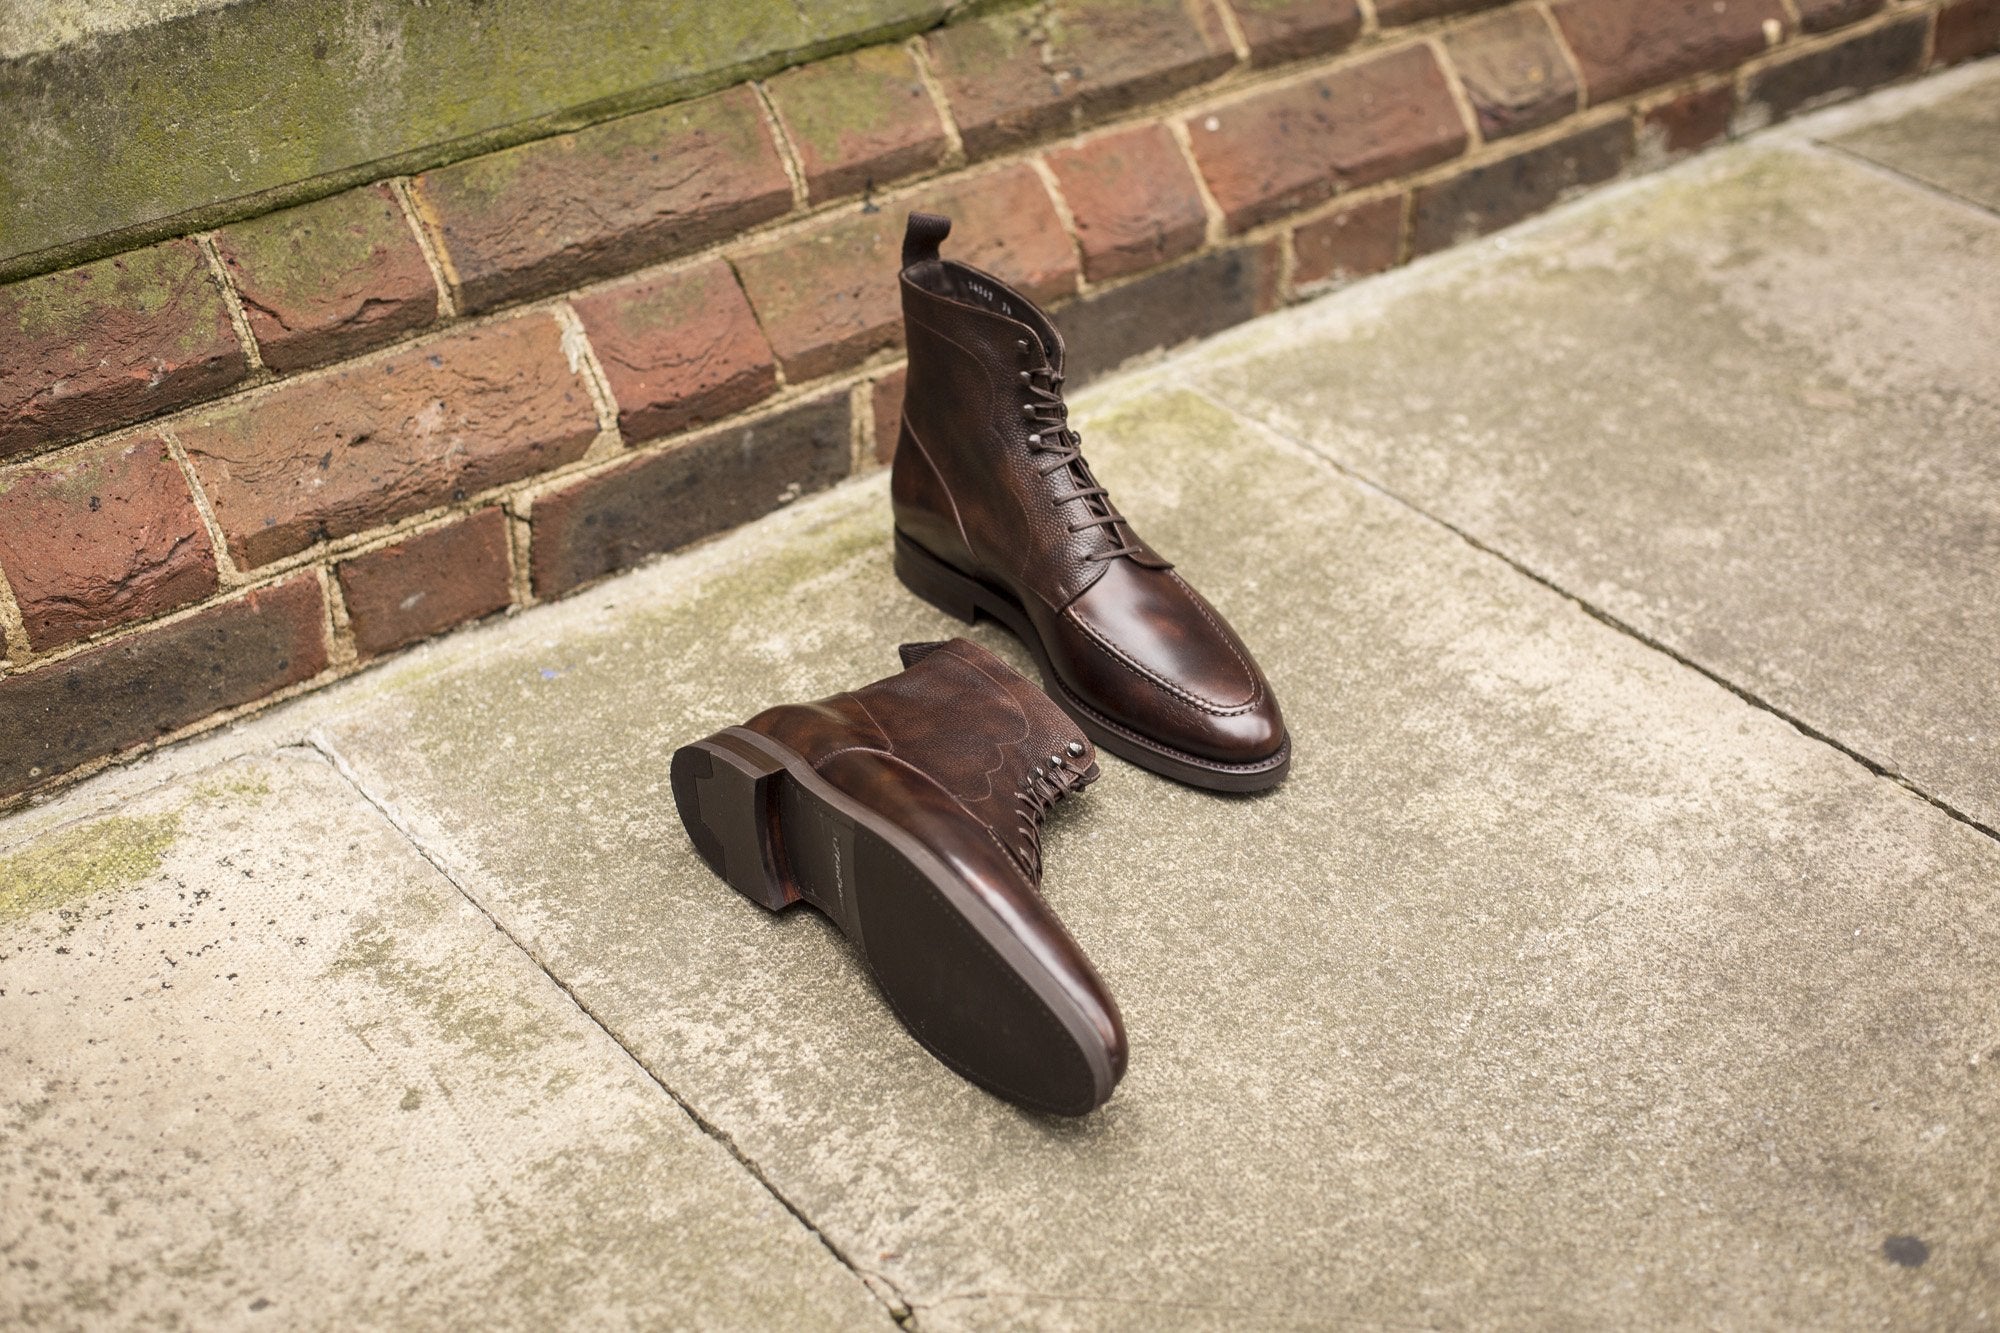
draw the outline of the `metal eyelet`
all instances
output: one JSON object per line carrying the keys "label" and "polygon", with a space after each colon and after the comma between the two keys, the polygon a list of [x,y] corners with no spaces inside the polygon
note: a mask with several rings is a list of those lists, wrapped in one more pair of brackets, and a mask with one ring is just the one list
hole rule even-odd
{"label": "metal eyelet", "polygon": [[1073,741],[1068,744],[1067,749],[1068,753],[1074,757],[1079,757],[1083,755],[1085,751],[1084,745],[1080,742]]}

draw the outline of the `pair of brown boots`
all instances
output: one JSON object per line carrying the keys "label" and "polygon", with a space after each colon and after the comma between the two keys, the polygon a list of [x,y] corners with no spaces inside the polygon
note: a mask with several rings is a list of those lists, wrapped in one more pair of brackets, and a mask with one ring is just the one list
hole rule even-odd
{"label": "pair of brown boots", "polygon": [[772,911],[805,900],[829,916],[855,945],[903,1025],[937,1058],[973,1083],[1026,1108],[1078,1116],[1104,1103],[1127,1067],[1127,1045],[1118,1009],[1100,977],[1041,897],[1040,831],[1050,807],[1098,777],[1096,746],[1182,782],[1222,791],[1254,791],[1277,785],[1290,765],[1290,745],[1275,698],[1249,652],[1217,612],[1137,536],[1084,463],[1062,399],[1064,342],[1049,319],[1023,296],[983,271],[938,257],[950,221],[919,213],[909,216],[900,278],[910,367],[892,480],[897,575],[917,595],[969,623],[983,615],[1010,628],[1032,652],[1049,693],[967,639],[903,646],[903,672],[823,701],[778,706],[675,752],[671,779],[681,818],[698,852],[733,888]]}

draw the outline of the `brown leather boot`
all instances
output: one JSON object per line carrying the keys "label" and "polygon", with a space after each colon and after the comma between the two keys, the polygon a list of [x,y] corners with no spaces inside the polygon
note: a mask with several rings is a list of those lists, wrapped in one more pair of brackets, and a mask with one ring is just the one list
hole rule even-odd
{"label": "brown leather boot", "polygon": [[820,702],[779,706],[675,752],[670,773],[679,814],[698,852],[731,887],[774,912],[802,899],[826,913],[857,948],[902,1024],[942,1062],[975,1084],[1027,1108],[1080,1115],[1104,1103],[1126,1067],[1126,1042],[1118,1009],[1094,969],[1040,896],[1040,829],[1048,808],[1099,775],[1087,737],[1031,682],[973,642],[904,645],[902,673]]}
{"label": "brown leather boot", "polygon": [[1084,462],[1062,398],[1064,343],[1049,319],[1017,291],[978,269],[938,257],[950,220],[914,212],[908,219],[901,276],[908,354],[907,384],[892,479],[896,573],[919,596],[969,623],[982,614],[1010,628],[1034,654],[1049,693],[1099,746],[1142,766],[1194,786],[1230,791],[1262,790],[1280,782],[1290,765],[1290,743],[1276,699],[1249,651],[1216,611],[1134,532]]}

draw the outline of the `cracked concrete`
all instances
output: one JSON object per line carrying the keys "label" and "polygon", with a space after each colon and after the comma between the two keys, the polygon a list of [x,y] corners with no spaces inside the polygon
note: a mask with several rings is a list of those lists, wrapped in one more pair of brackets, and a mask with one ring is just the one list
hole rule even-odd
{"label": "cracked concrete", "polygon": [[1106,382],[1078,401],[1089,453],[1125,508],[1258,647],[1287,706],[1299,754],[1288,785],[1251,801],[1181,790],[1118,762],[1050,828],[1048,894],[1122,1001],[1133,1069],[1108,1107],[1081,1124],[1018,1113],[952,1078],[902,1035],[838,934],[808,913],[772,918],[726,891],[686,847],[665,781],[671,748],[774,701],[828,693],[894,669],[894,644],[956,631],[892,581],[884,478],[866,478],[568,600],[438,642],[248,724],[104,775],[0,822],[1,1320],[31,1326],[629,1323],[703,1327],[1126,1328],[1992,1326],[2000,1303],[2000,841],[1993,836],[1994,482],[1996,228],[1935,162],[1949,127],[1986,114],[2000,77],[1979,67],[1779,132]]}

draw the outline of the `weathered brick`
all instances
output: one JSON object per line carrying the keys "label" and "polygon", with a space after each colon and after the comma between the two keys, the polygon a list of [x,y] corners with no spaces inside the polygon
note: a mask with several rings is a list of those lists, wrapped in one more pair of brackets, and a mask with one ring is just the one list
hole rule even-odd
{"label": "weathered brick", "polygon": [[242,379],[249,363],[234,331],[219,287],[195,241],[180,239],[0,288],[0,458],[52,443],[123,425],[212,396]]}
{"label": "weathered brick", "polygon": [[629,442],[649,440],[713,421],[767,397],[776,384],[773,354],[729,266],[718,259],[683,272],[638,280],[600,291],[574,302],[619,407],[619,427]]}
{"label": "weathered brick", "polygon": [[1579,95],[1576,80],[1548,23],[1536,9],[1517,9],[1479,19],[1447,33],[1443,41],[1477,118],[1482,135],[1489,140],[1512,135],[1556,120],[1576,109]]}
{"label": "weathered brick", "polygon": [[1357,0],[1233,0],[1233,10],[1250,52],[1252,65],[1261,67],[1333,52],[1350,45],[1361,31],[1362,17]]}
{"label": "weathered brick", "polygon": [[901,340],[901,308],[897,276],[905,215],[914,210],[942,213],[955,221],[949,255],[991,272],[1041,302],[1076,290],[1077,254],[1039,177],[1027,165],[1014,165],[968,180],[926,189],[883,209],[835,218],[775,248],[736,257],[735,267],[788,378],[796,382],[835,372]]}
{"label": "weathered brick", "polygon": [[103,442],[67,452],[57,460],[27,463],[0,473],[0,562],[19,607],[31,648],[43,651],[196,601],[218,586],[214,553],[183,476],[161,439],[149,436],[123,442]]}
{"label": "weathered brick", "polygon": [[1415,191],[1411,241],[1411,256],[1423,255],[1504,227],[1551,206],[1572,189],[1612,179],[1630,162],[1633,134],[1629,120],[1621,119],[1575,131],[1563,137],[1486,164]]}
{"label": "weathered brick", "polygon": [[433,321],[439,311],[436,284],[394,193],[387,185],[373,185],[227,227],[215,233],[215,243],[241,299],[264,362],[276,370],[287,371],[359,354]]}
{"label": "weathered brick", "polygon": [[2000,49],[2000,0],[1959,0],[1946,6],[1937,13],[1933,60],[1934,67],[1953,64]]}
{"label": "weathered brick", "polygon": [[1379,23],[1385,27],[1407,24],[1452,14],[1468,12],[1492,7],[1508,0],[1374,0]]}
{"label": "weathered brick", "polygon": [[1928,16],[1914,15],[1829,46],[1774,63],[1750,76],[1739,115],[1750,125],[1764,125],[1823,103],[1869,89],[1919,71],[1923,66],[1927,38]]}
{"label": "weathered brick", "polygon": [[1065,376],[1070,387],[1077,387],[1139,356],[1213,334],[1265,312],[1275,304],[1276,258],[1274,242],[1218,250],[1080,300],[1053,315],[1066,347]]}
{"label": "weathered brick", "polygon": [[1640,117],[1639,153],[1650,159],[1672,158],[1695,151],[1727,137],[1734,110],[1734,90],[1732,84],[1724,83],[1712,87],[1684,92],[1647,108]]}
{"label": "weathered brick", "polygon": [[1859,21],[1880,11],[1887,0],[1794,0],[1803,30],[1810,33],[1822,32]]}
{"label": "weathered brick", "polygon": [[254,701],[320,673],[327,663],[324,601],[318,574],[308,571],[185,618],[125,636],[39,668],[0,678],[0,795],[22,792],[91,760],[147,742],[222,710]]}
{"label": "weathered brick", "polygon": [[488,507],[466,518],[340,563],[336,571],[358,652],[365,657],[389,651],[507,607],[511,601],[507,518],[498,507]]}
{"label": "weathered brick", "polygon": [[1599,103],[1694,74],[1731,66],[1767,48],[1769,32],[1782,31],[1786,17],[1780,0],[1555,0],[1551,10],[1583,73],[1588,101]]}
{"label": "weathered brick", "polygon": [[635,460],[534,500],[530,566],[537,595],[552,596],[661,552],[675,549],[760,516],[805,493],[823,489],[847,475],[851,458],[849,395],[845,390],[755,423],[725,428],[662,453]]}
{"label": "weathered brick", "polygon": [[548,314],[535,315],[465,331],[437,342],[279,388],[255,403],[233,404],[178,430],[236,562],[246,567],[262,565],[326,539],[352,534],[570,461],[584,453],[598,429],[586,381],[564,354],[561,329]]}
{"label": "weathered brick", "polygon": [[1428,47],[1410,46],[1334,73],[1263,92],[1187,122],[1197,164],[1233,230],[1241,230],[1314,204],[1342,190],[1382,180],[1446,160],[1463,151],[1469,136],[1439,65]]}
{"label": "weathered brick", "polygon": [[461,308],[479,310],[637,268],[699,248],[789,210],[792,189],[752,88],[746,86],[439,168],[418,178],[413,191],[455,276]]}
{"label": "weathered brick", "polygon": [[1298,226],[1293,233],[1295,264],[1293,279],[1298,284],[1348,280],[1394,268],[1400,257],[1406,195],[1397,194],[1342,208],[1332,214]]}
{"label": "weathered brick", "polygon": [[874,430],[873,455],[875,462],[886,465],[893,461],[898,438],[907,378],[907,366],[900,366],[892,372],[876,380],[871,387],[871,404]]}
{"label": "weathered brick", "polygon": [[1234,63],[1234,53],[1211,7],[1200,0],[1075,0],[1052,7],[1012,11],[957,23],[927,35],[930,58],[970,157],[985,157],[1057,131],[1072,131],[1091,121],[1193,85],[1222,73]]}
{"label": "weathered brick", "polygon": [[805,176],[809,197],[816,202],[876,189],[883,184],[937,165],[948,147],[943,127],[908,49],[889,44],[803,65],[778,76],[767,84],[771,99]]}
{"label": "weathered brick", "polygon": [[1207,217],[1195,179],[1167,127],[1151,124],[1105,134],[1080,145],[1051,151],[1047,157],[1075,223],[1086,275],[1094,282],[1143,270],[1198,249],[1206,231]]}

